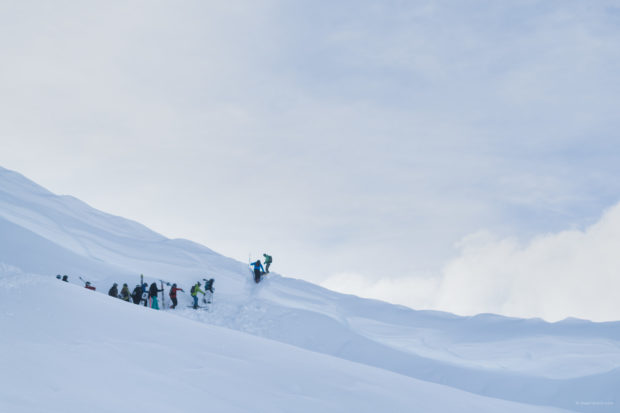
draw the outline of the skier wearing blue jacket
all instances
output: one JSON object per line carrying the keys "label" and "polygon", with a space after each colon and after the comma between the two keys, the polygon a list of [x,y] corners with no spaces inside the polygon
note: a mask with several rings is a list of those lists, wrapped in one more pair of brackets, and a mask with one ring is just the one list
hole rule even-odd
{"label": "skier wearing blue jacket", "polygon": [[264,273],[264,270],[262,264],[260,260],[258,260],[250,264],[253,266],[254,275],[254,279],[255,283],[259,283],[261,279],[261,277]]}
{"label": "skier wearing blue jacket", "polygon": [[149,289],[147,283],[143,283],[142,285],[142,289],[141,302],[146,308],[147,306],[149,295]]}

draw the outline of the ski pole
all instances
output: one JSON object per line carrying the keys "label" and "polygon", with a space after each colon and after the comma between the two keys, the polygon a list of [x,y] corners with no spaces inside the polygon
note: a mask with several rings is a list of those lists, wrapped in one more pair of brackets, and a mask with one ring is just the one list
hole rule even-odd
{"label": "ski pole", "polygon": [[160,282],[162,293],[162,309],[165,309],[165,296],[163,284],[164,283],[161,279]]}

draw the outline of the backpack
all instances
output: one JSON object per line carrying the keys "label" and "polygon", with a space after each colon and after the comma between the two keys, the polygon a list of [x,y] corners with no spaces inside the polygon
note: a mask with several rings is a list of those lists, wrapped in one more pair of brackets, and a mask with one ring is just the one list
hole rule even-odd
{"label": "backpack", "polygon": [[192,286],[190,291],[191,295],[195,295],[196,289],[196,285],[195,285],[193,286]]}

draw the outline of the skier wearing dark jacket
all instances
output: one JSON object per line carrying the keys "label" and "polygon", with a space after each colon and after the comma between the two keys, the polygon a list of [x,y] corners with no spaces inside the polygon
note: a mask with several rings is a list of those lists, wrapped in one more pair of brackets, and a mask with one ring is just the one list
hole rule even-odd
{"label": "skier wearing dark jacket", "polygon": [[184,290],[180,288],[178,288],[176,283],[174,283],[171,288],[169,294],[170,297],[173,304],[172,303],[171,309],[175,309],[178,304],[177,297],[177,291],[181,291],[184,292]]}
{"label": "skier wearing dark jacket", "polygon": [[141,299],[142,292],[142,288],[140,285],[136,285],[136,286],[133,291],[131,296],[134,303],[135,304],[139,304]]}
{"label": "skier wearing dark jacket", "polygon": [[114,283],[112,287],[110,289],[108,293],[108,295],[114,297],[114,298],[118,298],[118,292],[117,283]]}
{"label": "skier wearing dark jacket", "polygon": [[151,300],[151,308],[159,310],[158,299],[158,294],[159,292],[163,292],[163,289],[158,289],[156,284],[157,283],[153,282],[150,287],[149,290],[149,297]]}
{"label": "skier wearing dark jacket", "polygon": [[[212,301],[214,290],[213,283],[214,285],[214,279],[212,278],[208,280],[204,279],[205,283],[205,294],[203,297],[203,302],[207,303],[211,303]],[[210,293],[209,298],[207,298],[206,293]]]}

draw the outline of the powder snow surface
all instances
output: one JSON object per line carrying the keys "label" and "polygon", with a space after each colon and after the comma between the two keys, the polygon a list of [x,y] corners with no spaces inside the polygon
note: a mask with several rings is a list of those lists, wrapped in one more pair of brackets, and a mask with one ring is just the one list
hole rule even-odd
{"label": "powder snow surface", "polygon": [[[254,284],[247,266],[187,240],[169,240],[139,224],[95,210],[75,198],[54,195],[16,173],[0,168],[0,412],[39,412],[131,411],[138,405],[147,411],[189,411],[195,409],[232,412],[260,411],[519,412],[559,411],[611,412],[620,411],[620,323],[597,323],[571,319],[556,323],[486,314],[463,318],[443,312],[421,311],[332,292],[307,282],[271,274],[259,285]],[[148,283],[161,279],[178,283],[187,293],[179,293],[180,306],[175,310],[156,311],[120,301],[105,295],[113,282],[135,286],[142,272]],[[215,278],[215,298],[207,310],[192,310],[189,306],[189,286],[202,278]],[[83,288],[78,276],[89,280],[99,289],[96,293]],[[69,274],[70,284],[55,280],[55,274]]]}

